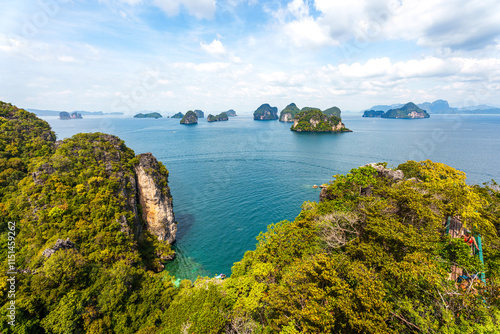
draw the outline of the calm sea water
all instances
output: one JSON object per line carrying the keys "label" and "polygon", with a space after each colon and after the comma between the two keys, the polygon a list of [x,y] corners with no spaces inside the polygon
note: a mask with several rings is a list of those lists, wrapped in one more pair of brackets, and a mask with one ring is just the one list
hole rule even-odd
{"label": "calm sea water", "polygon": [[203,118],[198,125],[179,125],[179,119],[149,119],[86,117],[80,120],[60,120],[54,117],[44,117],[51,125],[60,140],[80,132],[104,132],[118,135],[137,153],[151,152],[170,170],[169,183],[173,198],[175,215],[179,225],[176,245],[177,259],[168,265],[167,269],[180,278],[195,278],[199,275],[229,274],[233,263],[241,259],[245,251],[255,249],[255,237],[270,224],[286,219],[293,220],[299,213],[303,201],[318,201],[319,191],[311,186],[329,182],[334,174],[345,173],[351,169],[372,162],[388,162],[390,166],[396,166],[404,161],[430,159],[466,171],[469,183],[482,183],[493,179],[500,180],[500,115],[432,115],[430,119],[418,120],[403,120],[363,118],[358,115],[343,116],[344,123],[355,132],[339,134],[294,133],[289,130],[290,125],[275,121],[253,121],[251,117],[237,116],[226,122],[207,123]]}

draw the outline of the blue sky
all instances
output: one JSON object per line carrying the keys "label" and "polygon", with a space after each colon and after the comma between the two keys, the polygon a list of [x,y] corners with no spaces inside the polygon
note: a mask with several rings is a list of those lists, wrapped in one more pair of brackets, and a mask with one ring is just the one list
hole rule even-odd
{"label": "blue sky", "polygon": [[412,101],[418,103],[444,98],[456,107],[484,104],[500,106],[500,4],[497,0],[355,0],[351,1],[321,0],[265,1],[245,0],[3,0],[0,27],[0,100],[26,108],[61,110],[117,111],[132,114],[142,110],[157,110],[167,113],[197,109],[212,112],[234,109],[241,114],[251,114],[261,103],[268,103],[281,109],[293,101],[299,106],[331,107],[335,105],[344,110],[360,111],[376,104],[391,104]]}

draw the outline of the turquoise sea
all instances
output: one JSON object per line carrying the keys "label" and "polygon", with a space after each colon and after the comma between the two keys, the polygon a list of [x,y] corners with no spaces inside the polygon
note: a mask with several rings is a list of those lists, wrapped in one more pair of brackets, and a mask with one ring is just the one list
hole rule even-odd
{"label": "turquoise sea", "polygon": [[197,125],[179,125],[179,119],[147,119],[95,117],[87,116],[80,120],[60,120],[55,117],[41,117],[49,122],[60,140],[80,132],[104,132],[119,136],[137,153],[151,152],[169,169],[169,184],[173,198],[178,231],[175,247],[178,257],[166,267],[179,278],[195,278],[200,275],[230,274],[232,264],[241,259],[245,251],[254,249],[257,235],[269,225],[285,219],[292,220],[297,216],[304,201],[318,201],[319,191],[311,186],[329,182],[334,174],[345,173],[351,169],[372,162],[388,162],[389,166],[396,166],[404,161],[429,159],[446,164],[466,172],[469,184],[480,184],[494,179],[500,182],[500,115],[432,115],[430,119],[408,120],[365,118],[357,115],[343,115],[343,121],[352,133],[330,134],[294,133],[289,130],[291,124],[274,121],[254,121],[250,116],[236,116],[225,122],[206,123],[206,119],[200,119]]}

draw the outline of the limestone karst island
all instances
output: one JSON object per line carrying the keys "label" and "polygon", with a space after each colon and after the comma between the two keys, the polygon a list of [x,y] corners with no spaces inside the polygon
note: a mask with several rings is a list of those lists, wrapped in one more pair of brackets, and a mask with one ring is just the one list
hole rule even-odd
{"label": "limestone karst island", "polygon": [[145,114],[141,113],[134,115],[134,118],[153,118],[155,119],[162,118],[162,115],[160,113],[156,112],[151,112],[153,113],[147,113]]}
{"label": "limestone karst island", "polygon": [[411,102],[410,102],[399,108],[391,109],[385,112],[380,110],[366,110],[363,115],[363,117],[379,117],[383,118],[416,119],[428,118],[431,116],[427,112]]}
{"label": "limestone karst island", "polygon": [[207,118],[207,122],[225,121],[228,121],[228,115],[224,112],[215,116],[210,114],[209,114]]}
{"label": "limestone karst island", "polygon": [[190,125],[199,123],[198,122],[198,117],[196,113],[194,111],[190,110],[181,118],[180,124]]}

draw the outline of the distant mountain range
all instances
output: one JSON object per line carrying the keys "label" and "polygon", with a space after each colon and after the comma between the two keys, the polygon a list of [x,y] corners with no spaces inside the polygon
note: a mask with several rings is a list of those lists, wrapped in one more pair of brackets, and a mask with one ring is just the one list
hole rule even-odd
{"label": "distant mountain range", "polygon": [[[61,111],[48,110],[30,109],[26,109],[26,110],[35,114],[38,116],[59,116]],[[92,112],[88,111],[83,111],[75,110],[77,111],[72,111],[83,115],[93,115],[97,116],[106,115],[123,115],[123,113],[119,112],[115,112],[107,113],[100,111],[96,111]]]}
{"label": "distant mountain range", "polygon": [[[433,102],[426,102],[416,105],[420,108],[432,114],[500,114],[500,108],[498,108],[486,105],[468,106],[470,107],[456,108],[450,107],[448,101],[439,99]],[[405,104],[394,104],[390,105],[376,105],[366,110],[381,111],[387,112],[388,110],[401,108]]]}

